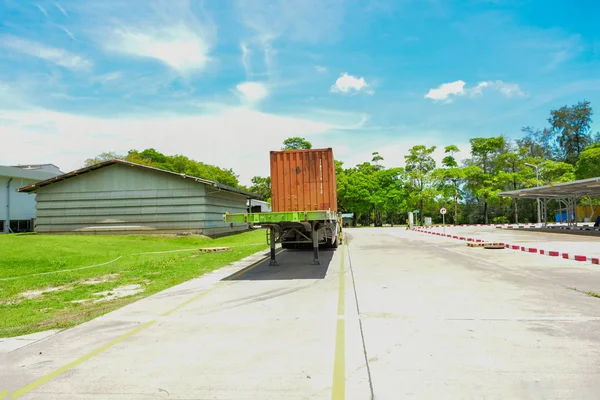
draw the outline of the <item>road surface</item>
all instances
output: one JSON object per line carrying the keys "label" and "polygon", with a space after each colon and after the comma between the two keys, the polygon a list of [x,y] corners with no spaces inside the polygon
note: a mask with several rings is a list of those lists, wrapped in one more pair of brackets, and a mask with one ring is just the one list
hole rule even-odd
{"label": "road surface", "polygon": [[241,262],[178,286],[81,325],[0,355],[0,398],[47,399],[365,399],[505,399],[597,399],[600,388],[600,299],[581,293],[588,290],[600,293],[600,271],[597,266],[518,252],[473,248],[449,239],[393,228],[347,229],[348,245],[333,251],[323,251],[321,267],[310,266],[312,252],[286,250],[279,255],[279,268],[260,263],[244,270]]}

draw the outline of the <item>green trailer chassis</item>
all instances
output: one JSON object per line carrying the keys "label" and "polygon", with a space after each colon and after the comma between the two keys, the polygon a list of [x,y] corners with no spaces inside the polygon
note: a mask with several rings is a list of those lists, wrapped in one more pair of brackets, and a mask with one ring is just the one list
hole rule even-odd
{"label": "green trailer chassis", "polygon": [[315,211],[271,212],[228,214],[224,214],[223,221],[227,223],[248,223],[251,227],[258,226],[267,229],[267,240],[270,245],[270,266],[278,266],[275,256],[275,247],[277,243],[281,243],[282,247],[304,244],[312,244],[314,256],[312,265],[320,265],[319,254],[319,245],[324,243],[329,247],[336,247],[341,241],[341,228],[340,217],[336,212],[328,210],[319,210]]}

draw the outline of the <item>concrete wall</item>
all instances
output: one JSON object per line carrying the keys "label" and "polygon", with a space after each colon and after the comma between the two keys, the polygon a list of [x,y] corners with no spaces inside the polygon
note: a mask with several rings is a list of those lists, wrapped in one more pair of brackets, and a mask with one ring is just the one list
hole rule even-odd
{"label": "concrete wall", "polygon": [[97,233],[123,233],[144,232],[149,233],[174,232],[189,232],[210,235],[226,234],[247,229],[247,224],[236,224],[232,227],[222,221],[222,215],[226,212],[235,213],[246,212],[246,200],[245,196],[223,191],[194,181],[167,174],[115,164],[37,189],[36,219],[36,231],[42,233],[46,232]]}

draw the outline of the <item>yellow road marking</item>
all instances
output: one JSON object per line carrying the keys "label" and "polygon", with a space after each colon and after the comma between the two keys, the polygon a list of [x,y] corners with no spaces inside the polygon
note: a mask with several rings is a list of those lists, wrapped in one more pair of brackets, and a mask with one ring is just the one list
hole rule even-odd
{"label": "yellow road marking", "polygon": [[[81,357],[59,368],[26,386],[12,393],[12,398],[16,399],[26,394],[54,378],[86,361],[134,335],[151,326],[157,322],[157,320],[152,320],[131,330],[123,335]],[[253,269],[270,257],[265,257],[260,260],[236,273],[227,279],[189,299],[163,314],[160,316],[165,316],[169,315],[206,294],[223,285],[229,281]],[[0,400],[5,398],[10,395],[8,391],[4,391],[0,393]],[[275,254],[280,254],[283,249]]]}
{"label": "yellow road marking", "polygon": [[98,354],[104,351],[126,339],[156,323],[156,320],[146,323],[133,329],[125,334],[100,347],[72,362],[63,366],[13,393],[13,399],[16,399],[61,374],[71,369]]}
{"label": "yellow road marking", "polygon": [[345,307],[344,303],[345,299],[345,280],[344,261],[345,257],[344,246],[342,246],[339,285],[338,309],[337,316],[336,339],[332,392],[332,400],[341,400],[345,399]]}

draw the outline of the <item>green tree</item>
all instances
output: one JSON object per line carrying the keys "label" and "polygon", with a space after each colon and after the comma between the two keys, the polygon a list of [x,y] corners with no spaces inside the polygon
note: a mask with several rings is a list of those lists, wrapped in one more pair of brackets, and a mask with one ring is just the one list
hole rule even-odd
{"label": "green tree", "polygon": [[459,167],[456,159],[455,154],[460,151],[458,147],[454,145],[448,145],[444,150],[446,155],[442,161],[442,168],[436,169],[433,173],[434,178],[439,181],[438,189],[443,197],[445,203],[451,198],[453,199],[454,217],[453,216],[454,224],[458,224],[458,202],[460,195],[460,184],[464,181],[465,175],[463,169]]}
{"label": "green tree", "polygon": [[434,198],[436,194],[434,188],[431,186],[432,182],[432,172],[436,166],[435,160],[433,159],[432,154],[435,150],[436,146],[428,147],[421,145],[416,145],[409,150],[409,154],[404,156],[406,163],[405,169],[408,175],[410,182],[410,190],[409,197],[412,203],[418,206],[421,224],[423,223],[423,213],[425,200]]}
{"label": "green tree", "polygon": [[[526,163],[532,163],[536,160],[527,156],[531,151],[526,147],[511,146],[504,152],[498,155],[498,174],[499,182],[506,190],[514,190],[535,185],[535,174],[532,169],[527,166]],[[514,222],[518,223],[519,219],[518,204],[518,198],[513,198],[514,214]]]}
{"label": "green tree", "polygon": [[165,155],[152,148],[141,151],[131,150],[125,158],[126,161],[187,175],[201,178],[224,184],[232,187],[243,188],[239,183],[238,177],[232,169],[226,169],[196,161],[182,155],[172,155],[174,156]]}
{"label": "green tree", "polygon": [[520,130],[526,135],[520,139],[516,140],[518,147],[527,149],[528,156],[532,158],[542,159],[546,160],[553,159],[552,142],[553,133],[551,129],[543,128],[545,129],[535,129],[531,127],[524,127]]}
{"label": "green tree", "polygon": [[472,159],[467,163],[471,167],[466,173],[466,177],[468,182],[467,186],[476,198],[480,199],[483,204],[483,213],[485,224],[489,223],[488,207],[491,200],[497,200],[496,194],[501,191],[501,182],[497,174],[498,156],[505,151],[506,142],[503,136],[488,138],[476,138],[470,139]]}
{"label": "green tree", "polygon": [[83,166],[87,167],[107,161],[114,160],[124,160],[126,156],[121,155],[116,153],[117,152],[104,152],[93,158],[86,159]]}
{"label": "green tree", "polygon": [[271,177],[264,177],[256,176],[251,179],[252,185],[249,189],[249,191],[258,194],[264,201],[271,202],[272,195],[271,182]]}
{"label": "green tree", "polygon": [[572,181],[576,179],[575,170],[574,166],[568,163],[559,161],[547,160],[540,164],[539,168],[540,172],[540,185],[547,185]]}
{"label": "green tree", "polygon": [[312,148],[312,144],[310,142],[303,138],[299,137],[291,137],[284,140],[282,150],[291,150],[306,149],[310,149]]}
{"label": "green tree", "polygon": [[552,110],[548,119],[556,138],[557,145],[556,150],[561,160],[570,164],[575,165],[580,155],[586,147],[593,141],[590,129],[593,112],[589,101],[582,101],[572,106],[564,106],[556,110]]}
{"label": "green tree", "polygon": [[600,143],[596,143],[587,147],[580,155],[576,164],[576,168],[575,172],[577,179],[582,179],[600,177]]}
{"label": "green tree", "polygon": [[346,180],[345,189],[343,196],[346,210],[351,211],[363,217],[366,224],[370,224],[371,220],[371,215],[374,206],[373,195],[377,189],[376,171],[371,163],[366,162],[355,167],[345,171]]}
{"label": "green tree", "polygon": [[383,168],[379,163],[379,162],[384,160],[384,158],[378,153],[380,152],[373,152],[372,155],[372,161],[371,161],[375,166],[376,169],[383,169]]}

